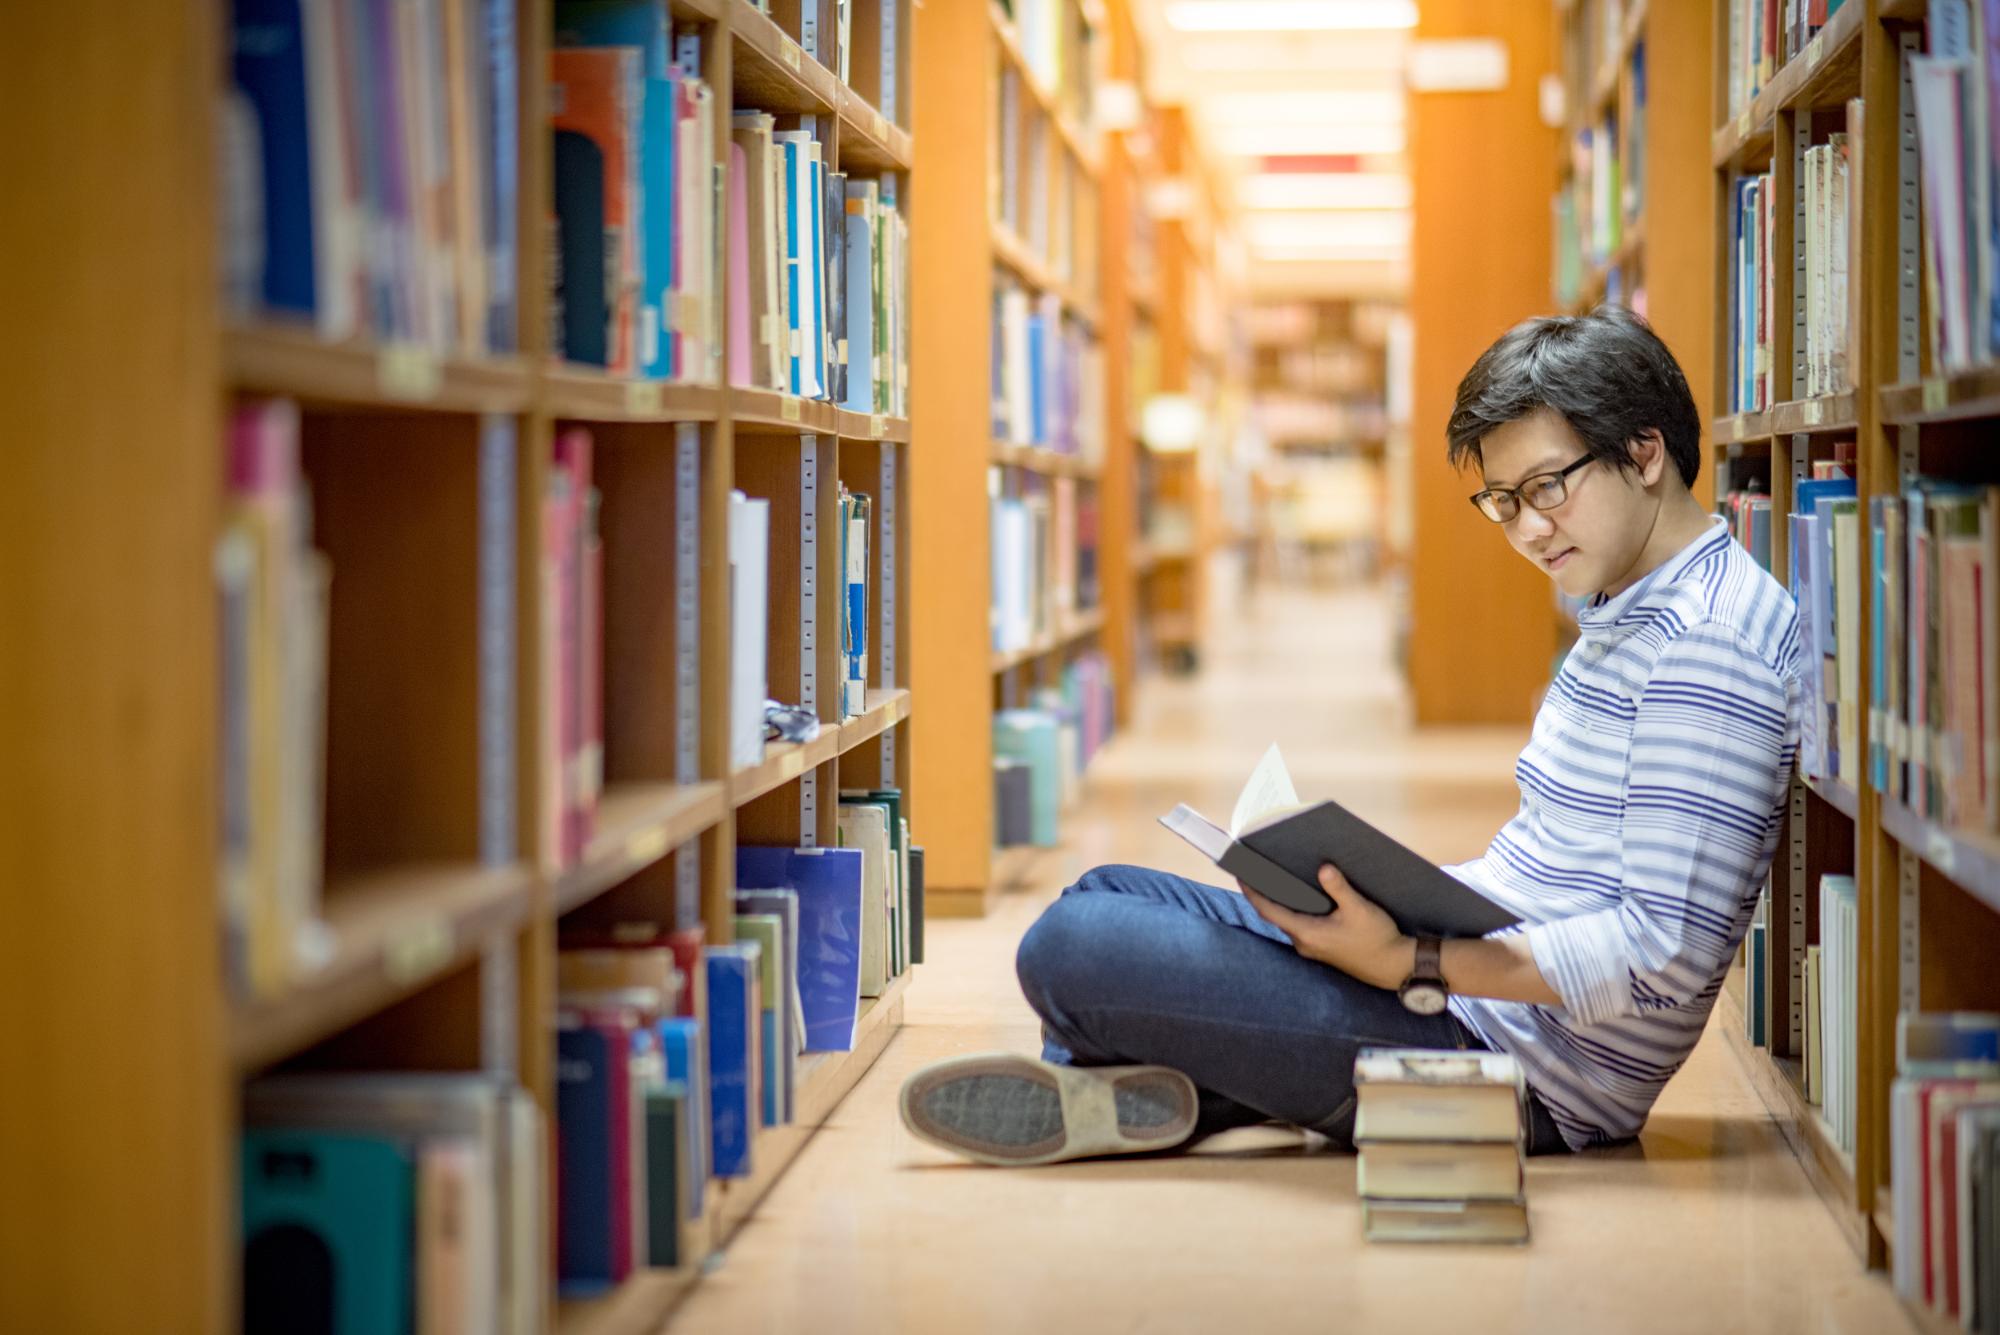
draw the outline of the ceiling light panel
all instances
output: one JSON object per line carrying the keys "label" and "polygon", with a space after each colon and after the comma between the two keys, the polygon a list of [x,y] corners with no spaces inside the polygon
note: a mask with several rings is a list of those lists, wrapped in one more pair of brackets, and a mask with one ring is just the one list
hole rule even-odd
{"label": "ceiling light panel", "polygon": [[1175,0],[1166,7],[1166,21],[1177,31],[1212,33],[1237,32],[1407,30],[1416,27],[1417,11],[1414,0]]}

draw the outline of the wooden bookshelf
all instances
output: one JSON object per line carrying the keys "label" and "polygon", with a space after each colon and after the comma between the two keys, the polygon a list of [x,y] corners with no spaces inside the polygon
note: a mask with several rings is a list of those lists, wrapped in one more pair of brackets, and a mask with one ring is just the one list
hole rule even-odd
{"label": "wooden bookshelf", "polygon": [[[2000,939],[2000,837],[1983,830],[1947,828],[1919,817],[1860,765],[1861,777],[1798,779],[1768,891],[1767,1042],[1753,1046],[1733,1023],[1732,1041],[1844,1235],[1869,1264],[1885,1264],[1895,1234],[1888,1106],[1898,1012],[1906,1010],[1991,1009],[2000,998],[1989,960]],[[1855,440],[1863,520],[1861,650],[1866,654],[1884,609],[1868,536],[1867,505],[1877,497],[1896,497],[1918,472],[1984,478],[1952,448],[1967,426],[2000,419],[2000,369],[1985,366],[1948,376],[1933,372],[1922,326],[1921,260],[1903,263],[1902,245],[1922,246],[1916,226],[1899,236],[1900,220],[1920,218],[1915,152],[1901,151],[1904,40],[1927,11],[1921,0],[1851,2],[1746,105],[1731,115],[1721,78],[1709,119],[1717,203],[1712,245],[1718,259],[1716,348],[1720,366],[1730,355],[1731,212],[1736,177],[1769,169],[1777,194],[1775,253],[1790,256],[1798,244],[1788,196],[1799,193],[1804,146],[1822,141],[1848,98],[1861,96],[1866,107],[1860,140],[1859,270],[1847,278],[1859,307],[1858,346],[1848,348],[1850,392],[1801,398],[1803,371],[1780,372],[1777,401],[1768,412],[1715,419],[1717,471],[1742,469],[1766,483],[1772,497],[1773,570],[1789,570],[1789,513],[1797,484],[1838,438]],[[1826,872],[1855,876],[1859,915],[1856,1141],[1850,1154],[1835,1145],[1823,1119],[1799,1094],[1803,949],[1817,937],[1818,880]],[[1779,263],[1772,277],[1775,313],[1801,308],[1793,264]],[[1773,364],[1798,368],[1792,319],[1772,319]],[[1857,704],[1864,757],[1876,701],[1865,665]],[[1719,73],[1727,59],[1726,6],[1718,5],[1712,63]],[[1903,625],[1882,625],[1892,655],[1905,653]],[[1920,1328],[1931,1328],[1929,1313],[1912,1313]],[[1718,384],[1715,404],[1726,407],[1727,390]]]}
{"label": "wooden bookshelf", "polygon": [[[59,1200],[0,1262],[11,1318],[27,1329],[232,1329],[237,1314],[236,1133],[240,1082],[273,1067],[495,1070],[515,1075],[554,1123],[555,943],[565,914],[680,923],[661,868],[692,862],[708,941],[731,942],[736,844],[832,842],[840,786],[902,786],[919,840],[933,829],[912,784],[912,421],[726,385],[636,382],[552,360],[543,231],[551,172],[547,82],[550,4],[518,0],[518,351],[477,357],[359,339],[329,344],[298,324],[224,314],[217,251],[217,91],[229,85],[227,4],[176,5],[100,26],[31,6],[0,17],[0,46],[66,69],[64,88],[108,112],[79,130],[25,114],[35,179],[39,207],[0,222],[7,253],[49,261],[22,266],[3,382],[29,450],[25,503],[0,540],[9,562],[10,697],[0,709],[20,783],[0,858],[6,881],[41,886],[8,922],[0,995],[19,1013],[45,1014],[19,1055],[50,1071],[40,1099],[0,1135],[25,1200]],[[214,553],[224,516],[222,449],[231,404],[268,398],[297,402],[318,545],[332,563],[321,950],[273,995],[247,998],[226,982],[217,888],[218,666]],[[771,694],[799,699],[805,517],[832,532],[837,481],[875,496],[868,707],[842,721],[836,692],[818,692],[819,739],[737,773],[727,764],[729,490],[738,486],[773,502]],[[605,781],[587,851],[568,868],[548,842],[540,556],[551,442],[558,425],[588,425],[597,443],[604,518]],[[743,0],[671,0],[675,20],[700,24],[723,161],[732,107],[816,115],[833,169],[908,178],[917,160],[906,91],[915,42],[911,0],[856,0],[857,38],[894,5],[903,109],[882,115],[873,58],[850,87],[801,51],[796,34]],[[683,1271],[642,1273],[603,1300],[545,1305],[562,1332],[653,1331],[901,1025],[907,974],[864,1013],[857,1051],[807,1062],[799,1122],[756,1138],[757,1178],[718,1187]],[[479,439],[490,419],[511,425],[512,619],[512,856],[480,858]],[[694,467],[694,699],[677,701],[676,598],[674,460]],[[839,679],[835,599],[810,603],[817,679]],[[61,1054],[108,1032],[132,1048],[118,1063],[71,1061]],[[820,542],[818,573],[831,585],[834,553]],[[691,744],[693,775],[676,773],[680,744]]]}
{"label": "wooden bookshelf", "polygon": [[1079,87],[1092,68],[1084,43],[1096,39],[1099,6],[1077,0],[1049,0],[1065,67],[1056,87],[1029,61],[1009,12],[984,0],[927,8],[917,39],[915,106],[925,128],[914,183],[917,228],[916,325],[926,332],[913,349],[913,373],[927,386],[912,426],[926,438],[984,441],[986,445],[929,456],[915,483],[917,543],[923,550],[965,558],[920,562],[913,577],[921,606],[915,689],[927,705],[912,725],[927,761],[918,774],[918,798],[928,821],[927,890],[932,913],[981,915],[993,899],[992,716],[1032,688],[1056,683],[1069,656],[1095,641],[1104,616],[1055,612],[1080,602],[1075,589],[1031,591],[1060,621],[1017,649],[997,653],[991,626],[994,506],[1017,501],[1049,506],[1051,543],[1076,539],[1055,534],[1058,493],[1099,507],[1099,582],[1107,599],[1113,576],[1103,564],[1117,544],[1105,523],[1121,483],[1081,438],[1074,453],[996,438],[993,385],[995,305],[1002,288],[1018,290],[1039,313],[1046,304],[1102,352],[1107,385],[1120,352],[1108,335],[1107,292],[1099,230],[1103,161]]}

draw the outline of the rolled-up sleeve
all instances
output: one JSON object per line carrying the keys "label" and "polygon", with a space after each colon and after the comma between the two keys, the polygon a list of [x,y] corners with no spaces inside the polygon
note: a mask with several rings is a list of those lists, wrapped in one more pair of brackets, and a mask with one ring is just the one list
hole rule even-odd
{"label": "rolled-up sleeve", "polygon": [[1623,867],[1617,906],[1532,925],[1524,930],[1539,969],[1574,1021],[1591,1024],[1689,1002],[1709,983],[1737,945],[1786,783],[1794,747],[1785,681],[1726,629],[1707,623],[1684,631],[1659,657],[1637,705],[1620,820]]}

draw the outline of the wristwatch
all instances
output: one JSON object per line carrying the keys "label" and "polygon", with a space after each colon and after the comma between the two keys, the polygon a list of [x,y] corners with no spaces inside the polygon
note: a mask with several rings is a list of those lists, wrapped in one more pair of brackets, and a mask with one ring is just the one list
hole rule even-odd
{"label": "wristwatch", "polygon": [[1414,968],[1397,993],[1404,1006],[1416,1014],[1428,1016],[1440,1014],[1445,1010],[1449,993],[1441,972],[1441,941],[1435,937],[1419,937],[1416,942]]}

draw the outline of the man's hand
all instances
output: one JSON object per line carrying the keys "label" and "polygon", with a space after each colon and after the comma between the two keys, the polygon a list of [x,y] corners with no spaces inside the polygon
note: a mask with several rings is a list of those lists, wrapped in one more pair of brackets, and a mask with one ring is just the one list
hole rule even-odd
{"label": "man's hand", "polygon": [[1323,916],[1302,914],[1283,907],[1239,881],[1239,886],[1261,917],[1288,934],[1299,954],[1337,968],[1364,983],[1386,989],[1398,988],[1415,968],[1415,940],[1403,935],[1385,911],[1354,888],[1337,868],[1327,863],[1319,870],[1319,884],[1336,905],[1333,913]]}

